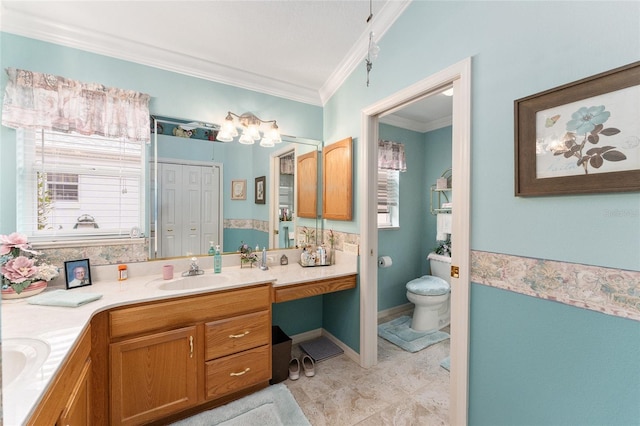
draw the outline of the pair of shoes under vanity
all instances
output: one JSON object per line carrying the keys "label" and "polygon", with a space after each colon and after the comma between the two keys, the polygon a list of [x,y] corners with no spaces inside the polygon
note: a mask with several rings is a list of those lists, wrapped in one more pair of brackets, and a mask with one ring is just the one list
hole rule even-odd
{"label": "pair of shoes under vanity", "polygon": [[312,358],[308,355],[304,354],[300,359],[294,357],[290,360],[289,367],[289,377],[291,380],[295,380],[299,379],[301,366],[304,372],[305,376],[309,377],[313,377],[315,374],[315,364]]}

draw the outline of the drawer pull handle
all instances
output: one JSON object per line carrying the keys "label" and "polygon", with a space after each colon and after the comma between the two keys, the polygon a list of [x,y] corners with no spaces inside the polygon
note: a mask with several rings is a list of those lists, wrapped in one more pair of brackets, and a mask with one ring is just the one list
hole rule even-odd
{"label": "drawer pull handle", "polygon": [[193,358],[194,347],[193,344],[193,336],[189,336],[190,352],[190,358]]}
{"label": "drawer pull handle", "polygon": [[241,338],[249,334],[251,332],[249,331],[245,331],[244,333],[240,334],[233,334],[229,335],[229,338]]}
{"label": "drawer pull handle", "polygon": [[231,374],[230,372],[230,376],[240,376],[245,374],[250,371],[250,368],[248,366],[244,371],[236,373],[232,372]]}

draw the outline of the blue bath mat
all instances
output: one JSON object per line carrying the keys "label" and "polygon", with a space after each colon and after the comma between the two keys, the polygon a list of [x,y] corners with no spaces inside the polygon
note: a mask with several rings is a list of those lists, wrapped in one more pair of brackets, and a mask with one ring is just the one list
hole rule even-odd
{"label": "blue bath mat", "polygon": [[440,366],[447,370],[448,371],[450,371],[450,356],[448,356],[440,362]]}
{"label": "blue bath mat", "polygon": [[407,316],[402,316],[389,322],[378,325],[378,335],[383,338],[395,344],[405,350],[411,352],[416,352],[426,348],[449,338],[449,334],[441,331],[429,332],[422,332],[416,331],[410,328],[411,322],[411,318]]}

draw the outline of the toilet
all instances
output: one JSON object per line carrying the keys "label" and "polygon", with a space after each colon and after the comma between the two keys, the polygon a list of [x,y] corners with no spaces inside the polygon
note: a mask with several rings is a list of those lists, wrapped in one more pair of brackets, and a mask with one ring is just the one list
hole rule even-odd
{"label": "toilet", "polygon": [[440,255],[432,252],[427,257],[430,263],[431,275],[425,275],[410,281],[406,284],[407,294],[406,294],[409,301],[415,304],[415,307],[411,324],[411,328],[416,331],[421,331],[434,332],[450,324],[450,271],[451,257]]}

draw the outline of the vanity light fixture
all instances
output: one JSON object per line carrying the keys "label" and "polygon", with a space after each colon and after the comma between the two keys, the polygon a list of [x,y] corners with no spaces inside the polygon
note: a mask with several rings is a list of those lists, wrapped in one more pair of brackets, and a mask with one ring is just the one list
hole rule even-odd
{"label": "vanity light fixture", "polygon": [[[238,141],[243,144],[254,144],[256,140],[260,140],[260,146],[267,147],[273,147],[275,143],[281,143],[281,139],[276,120],[263,120],[253,114],[248,112],[238,115],[229,111],[221,128],[217,136],[217,141],[228,142],[232,142],[234,138],[238,136],[238,132],[235,124],[234,117],[238,119],[239,124],[243,127],[243,131]],[[260,127],[262,123],[271,123],[270,129],[264,131],[261,138]]]}

